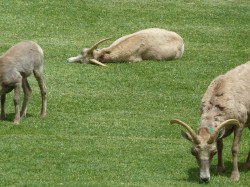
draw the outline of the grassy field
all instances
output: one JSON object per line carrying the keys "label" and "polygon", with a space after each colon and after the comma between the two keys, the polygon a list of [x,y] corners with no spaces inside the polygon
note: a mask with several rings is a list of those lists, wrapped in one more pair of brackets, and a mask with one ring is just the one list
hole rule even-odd
{"label": "grassy field", "polygon": [[[169,119],[179,118],[191,124],[194,128],[198,127],[200,99],[213,78],[250,59],[250,5],[248,0],[213,0],[205,1],[189,0],[122,0],[93,1],[67,0],[56,1],[42,0],[13,0],[0,2],[0,34],[0,53],[4,52],[12,45],[23,40],[33,40],[40,44],[45,53],[45,75],[48,92],[48,113],[46,119],[40,119],[39,114],[41,101],[38,86],[33,76],[29,79],[33,91],[28,108],[28,117],[22,120],[19,126],[13,125],[14,109],[12,99],[13,93],[7,95],[7,119],[0,124],[0,186],[160,186],[200,186],[197,163],[190,153],[191,145],[180,136],[180,126],[169,126]],[[67,58],[78,54],[82,47],[90,46],[98,40],[111,36],[114,40],[119,37],[148,27],[159,27],[175,31],[183,37],[185,42],[185,52],[183,58],[177,61],[147,61],[139,63],[110,63],[107,68],[91,65],[66,63]],[[211,170],[212,178],[208,186],[249,186],[250,172],[241,172],[240,182],[232,182],[229,178],[232,170],[231,157],[232,136],[225,140],[224,158],[227,169],[226,174],[218,175],[214,172],[217,161],[217,156],[213,161]],[[250,135],[247,129],[242,138],[239,156],[240,165],[245,161],[249,148]],[[111,40],[100,46],[108,46]]]}

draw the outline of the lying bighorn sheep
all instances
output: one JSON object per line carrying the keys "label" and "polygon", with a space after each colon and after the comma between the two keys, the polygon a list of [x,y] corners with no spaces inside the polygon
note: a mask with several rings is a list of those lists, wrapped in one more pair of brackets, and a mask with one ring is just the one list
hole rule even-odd
{"label": "lying bighorn sheep", "polygon": [[82,63],[94,63],[103,66],[107,66],[102,63],[109,62],[123,62],[127,61],[136,62],[144,60],[172,60],[181,58],[183,54],[184,50],[184,45],[183,40],[177,33],[157,28],[152,28],[148,29],[145,29],[129,35],[124,36],[118,39],[114,42],[109,47],[97,50],[98,45],[111,38],[103,39],[95,44],[90,48],[83,48],[82,52],[78,56],[69,58],[68,61],[73,62],[79,61]]}
{"label": "lying bighorn sheep", "polygon": [[[0,58],[0,84],[1,106],[1,113],[0,120],[4,120],[6,116],[5,113],[5,109],[4,105],[5,105],[6,94],[14,90],[14,100],[15,112],[14,123],[19,125],[20,118],[26,116],[28,100],[31,93],[31,89],[28,82],[27,77],[33,72],[35,77],[38,82],[40,88],[42,100],[41,116],[44,117],[46,114],[46,88],[44,83],[43,72],[43,62],[44,58],[43,51],[39,45],[31,41],[25,41],[17,44],[12,47],[4,54]],[[19,113],[19,100],[21,89],[23,89],[24,95],[23,105],[22,106],[21,113]]]}
{"label": "lying bighorn sheep", "polygon": [[[200,169],[200,179],[205,182],[210,181],[210,167],[211,161],[215,153],[218,152],[218,160],[217,171],[222,173],[225,169],[222,156],[223,144],[223,139],[234,132],[234,138],[232,146],[233,168],[231,179],[237,181],[240,176],[238,168],[238,158],[237,158],[239,147],[239,143],[242,133],[244,127],[250,127],[249,119],[250,115],[250,61],[229,71],[224,75],[222,75],[213,80],[209,86],[202,99],[201,112],[201,120],[197,135],[190,126],[179,120],[171,120],[171,123],[177,123],[184,127],[188,132],[182,132],[183,137],[193,142],[192,153],[196,158]],[[245,169],[250,169],[250,152],[249,152],[246,163],[244,166]]]}

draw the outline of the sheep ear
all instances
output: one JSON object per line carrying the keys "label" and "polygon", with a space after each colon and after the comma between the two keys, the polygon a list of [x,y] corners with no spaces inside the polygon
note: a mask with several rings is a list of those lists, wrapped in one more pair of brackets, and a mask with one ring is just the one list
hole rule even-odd
{"label": "sheep ear", "polygon": [[110,50],[106,50],[105,53],[106,54],[110,54],[112,52]]}
{"label": "sheep ear", "polygon": [[[216,140],[222,138],[225,133],[225,129],[222,129],[219,133],[216,139]],[[209,131],[211,134],[214,133],[214,128],[210,127],[209,128],[208,127]]]}
{"label": "sheep ear", "polygon": [[107,49],[103,49],[100,54],[102,56],[106,54],[110,54],[111,52],[111,51]]}
{"label": "sheep ear", "polygon": [[188,141],[193,142],[193,140],[191,136],[188,132],[185,132],[181,130],[181,134],[183,138],[187,139]]}
{"label": "sheep ear", "polygon": [[108,50],[104,49],[106,50],[102,50],[97,57],[97,59],[100,61],[104,61],[102,60],[106,57],[103,57],[107,54],[110,54],[111,52],[112,51]]}

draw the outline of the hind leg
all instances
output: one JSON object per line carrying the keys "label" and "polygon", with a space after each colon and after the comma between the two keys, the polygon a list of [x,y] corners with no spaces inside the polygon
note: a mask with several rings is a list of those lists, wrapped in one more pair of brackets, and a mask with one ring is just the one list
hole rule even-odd
{"label": "hind leg", "polygon": [[19,101],[22,82],[22,78],[20,78],[18,82],[16,84],[14,90],[14,101],[15,113],[14,124],[18,124],[20,123],[20,119],[19,106]]}
{"label": "hind leg", "polygon": [[0,120],[4,120],[6,118],[5,109],[5,108],[6,94],[2,94],[4,95],[1,95],[1,111]]}
{"label": "hind leg", "polygon": [[42,101],[41,114],[40,112],[41,117],[45,117],[46,116],[47,102],[47,95],[46,86],[45,86],[43,74],[42,67],[38,68],[40,69],[36,69],[32,72],[34,72],[34,75],[36,79],[38,82],[39,87],[40,89],[42,100]]}
{"label": "hind leg", "polygon": [[20,113],[21,117],[26,117],[27,110],[27,106],[29,101],[29,96],[30,98],[31,92],[32,92],[29,84],[27,78],[23,78],[22,81],[22,86],[24,94],[24,97],[22,106],[21,115]]}
{"label": "hind leg", "polygon": [[246,162],[242,167],[243,170],[250,170],[250,152],[249,150],[248,156]]}

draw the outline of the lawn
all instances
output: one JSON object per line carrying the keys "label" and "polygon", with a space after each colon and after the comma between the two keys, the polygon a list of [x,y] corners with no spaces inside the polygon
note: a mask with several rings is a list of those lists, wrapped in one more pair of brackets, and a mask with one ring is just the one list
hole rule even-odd
{"label": "lawn", "polygon": [[[122,0],[93,1],[67,0],[56,1],[42,0],[12,0],[0,2],[0,26],[1,30],[0,41],[0,55],[16,43],[23,40],[33,40],[40,44],[45,54],[44,72],[48,94],[48,111],[45,120],[39,117],[41,99],[37,83],[33,75],[28,79],[33,90],[28,108],[28,116],[17,126],[12,123],[14,115],[13,93],[8,94],[6,106],[7,120],[2,122],[0,126],[0,186],[192,186],[200,186],[198,165],[190,153],[191,145],[180,136],[180,126],[170,126],[169,119],[179,118],[197,128],[199,120],[199,107],[202,96],[212,79],[238,65],[250,60],[250,5],[248,0],[216,0],[203,1],[193,0]],[[88,47],[103,38],[110,37],[114,40],[124,35],[149,27],[165,28],[176,32],[184,38],[185,50],[183,58],[176,61],[146,61],[138,63],[109,63],[107,68],[88,64],[67,63],[67,58],[77,55],[83,47]],[[224,156],[227,170],[222,176],[215,173],[217,157],[213,160],[211,171],[212,178],[208,186],[249,186],[250,172],[241,172],[240,182],[232,182],[229,178],[232,170],[231,151],[232,135],[225,140]],[[249,132],[245,130],[241,143],[239,157],[240,165],[244,162],[250,147],[249,143],[250,139]],[[108,40],[99,47],[105,47],[112,43]]]}

